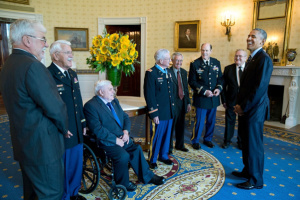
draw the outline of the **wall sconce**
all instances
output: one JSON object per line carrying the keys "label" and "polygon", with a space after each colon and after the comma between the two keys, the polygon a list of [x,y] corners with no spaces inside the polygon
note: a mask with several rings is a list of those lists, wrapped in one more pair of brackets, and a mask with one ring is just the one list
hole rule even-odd
{"label": "wall sconce", "polygon": [[234,26],[235,24],[235,18],[233,14],[229,12],[227,12],[223,14],[221,18],[221,25],[225,27],[226,27],[226,31],[225,35],[229,36],[228,37],[228,41],[230,41],[232,35],[231,32],[231,26]]}

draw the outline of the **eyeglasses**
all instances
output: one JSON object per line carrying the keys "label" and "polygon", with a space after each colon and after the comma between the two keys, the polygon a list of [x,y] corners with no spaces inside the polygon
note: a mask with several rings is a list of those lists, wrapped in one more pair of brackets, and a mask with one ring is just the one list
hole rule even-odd
{"label": "eyeglasses", "polygon": [[247,57],[248,56],[236,55],[234,56],[237,58]]}
{"label": "eyeglasses", "polygon": [[67,55],[73,55],[73,52],[71,51],[61,52],[63,51],[58,51],[59,53],[63,53]]}
{"label": "eyeglasses", "polygon": [[47,41],[47,39],[45,38],[41,38],[34,36],[30,35],[26,35],[28,36],[39,40],[44,42],[45,45]]}

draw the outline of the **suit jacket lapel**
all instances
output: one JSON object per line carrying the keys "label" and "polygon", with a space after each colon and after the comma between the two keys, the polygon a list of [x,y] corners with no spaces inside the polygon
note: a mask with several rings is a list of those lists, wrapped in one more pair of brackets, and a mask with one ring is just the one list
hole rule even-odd
{"label": "suit jacket lapel", "polygon": [[[231,74],[232,72],[232,78],[233,76],[235,81],[237,88],[238,86],[238,79],[236,71],[236,66],[235,64],[233,68],[232,66],[232,70]],[[241,77],[240,76],[240,78],[241,78]]]}
{"label": "suit jacket lapel", "polygon": [[178,82],[176,78],[176,75],[175,75],[173,67],[170,68],[170,69],[172,76],[173,81],[177,86],[178,84]]}
{"label": "suit jacket lapel", "polygon": [[[103,101],[97,96],[93,97],[96,98],[97,102],[99,103],[102,108],[103,109],[104,109],[113,120],[115,120],[116,123],[120,126],[119,124],[113,115],[111,111]],[[117,115],[119,118],[120,120],[120,118],[116,110],[114,104],[116,103],[112,101],[113,102],[111,102],[115,110]]]}
{"label": "suit jacket lapel", "polygon": [[51,66],[51,67],[55,73],[54,75],[55,77],[56,78],[65,84],[71,87],[72,87],[71,81],[66,77],[65,76],[56,66],[56,65],[52,63]]}

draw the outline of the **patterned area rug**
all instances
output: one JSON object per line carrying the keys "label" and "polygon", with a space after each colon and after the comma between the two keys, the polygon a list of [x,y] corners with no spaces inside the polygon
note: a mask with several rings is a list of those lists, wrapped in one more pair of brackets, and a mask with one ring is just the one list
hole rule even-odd
{"label": "patterned area rug", "polygon": [[[147,184],[139,183],[132,169],[130,171],[130,180],[137,184],[137,190],[134,192],[127,192],[128,196],[127,199],[201,199],[208,199],[217,193],[223,185],[225,181],[225,172],[222,165],[215,157],[203,150],[197,151],[193,149],[190,145],[185,146],[191,151],[187,153],[174,150],[173,155],[169,157],[174,163],[173,167],[166,165],[158,161],[158,169],[154,171],[155,174],[166,177],[167,181],[164,185],[158,186],[151,184]],[[87,199],[92,200],[108,199],[108,195],[110,188],[110,178],[107,176],[102,176],[100,182],[100,183],[93,193],[84,195]],[[146,158],[147,158],[146,153],[144,153]]]}

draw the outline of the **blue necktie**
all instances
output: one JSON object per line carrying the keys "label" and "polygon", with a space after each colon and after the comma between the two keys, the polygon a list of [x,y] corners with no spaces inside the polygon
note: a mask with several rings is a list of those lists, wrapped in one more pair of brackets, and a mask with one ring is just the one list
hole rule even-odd
{"label": "blue necktie", "polygon": [[120,126],[122,127],[119,119],[111,103],[109,103],[111,102],[107,103],[107,105],[110,109],[114,117]]}

